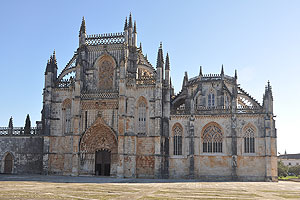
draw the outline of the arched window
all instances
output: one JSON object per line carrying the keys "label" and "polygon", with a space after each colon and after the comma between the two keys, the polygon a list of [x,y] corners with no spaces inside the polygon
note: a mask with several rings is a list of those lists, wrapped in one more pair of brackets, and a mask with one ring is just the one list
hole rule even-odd
{"label": "arched window", "polygon": [[66,99],[66,101],[65,99],[62,105],[62,116],[63,114],[62,118],[63,122],[62,123],[62,129],[65,134],[71,132],[71,103],[70,99]]}
{"label": "arched window", "polygon": [[138,106],[138,134],[146,134],[146,103],[143,101],[141,101]]}
{"label": "arched window", "polygon": [[208,93],[208,107],[214,107],[215,105],[215,97],[214,93],[210,93],[209,95]]}
{"label": "arched window", "polygon": [[244,130],[244,153],[255,153],[255,139],[254,135],[255,131],[253,127],[251,126],[247,126]]}
{"label": "arched window", "polygon": [[208,125],[204,130],[202,135],[203,139],[203,152],[206,153],[220,153],[222,152],[222,148],[223,134],[220,127],[219,126],[215,124],[210,124],[212,125]]}
{"label": "arched window", "polygon": [[174,145],[173,154],[176,155],[182,155],[182,139],[183,129],[180,124],[175,124],[173,128],[173,141]]}

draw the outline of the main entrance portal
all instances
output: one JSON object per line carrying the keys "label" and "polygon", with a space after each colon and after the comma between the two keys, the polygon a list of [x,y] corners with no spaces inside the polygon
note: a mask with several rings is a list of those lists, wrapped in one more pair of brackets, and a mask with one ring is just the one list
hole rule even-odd
{"label": "main entrance portal", "polygon": [[111,158],[111,152],[107,150],[98,150],[100,151],[96,151],[95,156],[95,175],[104,176],[110,176],[110,172]]}

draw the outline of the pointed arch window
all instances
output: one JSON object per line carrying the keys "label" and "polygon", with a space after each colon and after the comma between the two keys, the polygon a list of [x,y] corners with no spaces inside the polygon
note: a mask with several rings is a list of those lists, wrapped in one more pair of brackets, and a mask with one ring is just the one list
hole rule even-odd
{"label": "pointed arch window", "polygon": [[214,93],[210,93],[209,95],[208,93],[208,107],[214,107],[215,105],[215,94]]}
{"label": "pointed arch window", "polygon": [[221,130],[217,125],[213,124],[206,127],[203,132],[203,152],[206,153],[222,153],[222,150],[223,134]]}
{"label": "pointed arch window", "polygon": [[255,153],[255,139],[254,135],[255,131],[253,127],[249,126],[250,127],[246,127],[244,131],[244,152],[247,153]]}
{"label": "pointed arch window", "polygon": [[173,154],[176,155],[182,155],[182,139],[183,129],[180,124],[175,124],[173,128],[173,145],[174,143]]}
{"label": "pointed arch window", "polygon": [[138,106],[138,134],[146,134],[146,103],[142,101],[141,101]]}

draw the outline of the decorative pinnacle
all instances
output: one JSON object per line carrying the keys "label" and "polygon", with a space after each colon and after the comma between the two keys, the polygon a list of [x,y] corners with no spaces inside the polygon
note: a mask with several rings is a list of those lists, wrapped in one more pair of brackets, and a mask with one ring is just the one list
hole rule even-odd
{"label": "decorative pinnacle", "polygon": [[80,37],[81,35],[86,33],[86,29],[85,20],[84,16],[83,16],[81,25],[79,35]]}
{"label": "decorative pinnacle", "polygon": [[136,21],[134,21],[134,28],[133,33],[137,33],[136,26]]}
{"label": "decorative pinnacle", "polygon": [[132,28],[132,16],[130,11],[129,19],[129,23],[128,27],[131,28]]}
{"label": "decorative pinnacle", "polygon": [[140,45],[139,48],[142,52],[142,43],[140,41]]}
{"label": "decorative pinnacle", "polygon": [[164,63],[163,56],[162,43],[160,43],[160,46],[158,51],[157,62],[157,67],[163,68]]}
{"label": "decorative pinnacle", "polygon": [[235,76],[234,76],[236,80],[237,78],[237,70],[235,68]]}
{"label": "decorative pinnacle", "polygon": [[221,75],[224,75],[224,68],[222,63],[221,71]]}
{"label": "decorative pinnacle", "polygon": [[185,73],[183,81],[182,88],[183,88],[187,85],[188,81],[188,75],[186,70]]}
{"label": "decorative pinnacle", "polygon": [[166,59],[165,68],[165,70],[170,70],[169,56],[167,51]]}
{"label": "decorative pinnacle", "polygon": [[200,66],[200,69],[199,76],[203,76],[202,70],[202,66]]}
{"label": "decorative pinnacle", "polygon": [[126,30],[128,26],[127,19],[127,15],[126,17],[124,26],[124,30]]}

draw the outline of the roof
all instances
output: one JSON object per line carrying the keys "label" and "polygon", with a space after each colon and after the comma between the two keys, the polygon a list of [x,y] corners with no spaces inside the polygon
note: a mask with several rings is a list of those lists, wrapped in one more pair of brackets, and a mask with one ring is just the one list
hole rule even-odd
{"label": "roof", "polygon": [[298,154],[285,154],[278,156],[278,158],[285,159],[300,159],[300,153]]}

